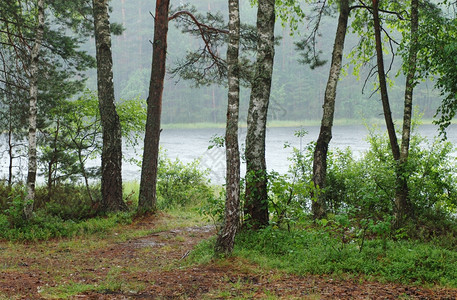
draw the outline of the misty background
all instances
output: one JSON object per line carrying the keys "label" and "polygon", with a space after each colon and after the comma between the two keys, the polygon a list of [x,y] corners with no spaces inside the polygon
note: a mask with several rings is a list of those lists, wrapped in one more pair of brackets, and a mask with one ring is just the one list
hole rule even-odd
{"label": "misty background", "polygon": [[[269,114],[269,121],[291,121],[303,123],[315,123],[320,120],[323,100],[328,74],[329,63],[312,71],[309,66],[299,63],[300,55],[293,43],[309,35],[311,31],[306,20],[291,37],[289,27],[283,27],[278,18],[275,33],[282,38],[276,50]],[[126,30],[119,36],[113,36],[114,82],[117,102],[138,97],[146,100],[148,91],[152,54],[153,23],[154,3],[146,0],[129,1],[125,0],[111,0],[111,22],[121,23]],[[167,74],[163,97],[162,124],[183,123],[225,123],[227,90],[224,86],[213,85],[196,88],[190,82],[174,78]],[[359,79],[352,74],[352,66],[348,65],[348,59],[343,59],[346,71],[338,87],[335,116],[337,120],[350,119],[349,123],[361,123],[365,119],[382,118],[382,108],[378,94],[373,92],[377,78],[376,74],[367,79],[368,70],[374,66],[364,67]],[[197,49],[201,41],[177,29],[173,20],[169,25],[167,69],[171,68],[190,51]],[[429,119],[433,117],[440,102],[439,93],[433,89],[433,82],[423,82],[415,90],[415,106],[418,112],[423,113],[423,118]],[[405,78],[401,75],[396,77],[402,60],[398,55],[389,76],[392,81],[389,91],[394,119],[402,114]],[[336,13],[324,18],[320,30],[317,47],[322,51],[322,58],[329,60],[332,49],[337,20]],[[192,2],[200,13],[221,11],[227,19],[227,4],[225,0],[201,0]],[[241,1],[241,20],[245,23],[255,24],[256,16],[256,8],[251,6],[249,1]],[[242,122],[246,120],[249,98],[249,89],[243,88],[241,92],[240,107],[240,118]],[[349,30],[345,50],[346,55],[357,44],[359,38]],[[89,74],[88,87],[96,90],[96,73],[93,69]],[[95,54],[94,42],[92,38],[86,45],[88,52]],[[170,1],[174,8],[185,1]],[[225,49],[221,49],[220,54],[225,58]],[[386,55],[386,64],[390,63],[390,56]]]}

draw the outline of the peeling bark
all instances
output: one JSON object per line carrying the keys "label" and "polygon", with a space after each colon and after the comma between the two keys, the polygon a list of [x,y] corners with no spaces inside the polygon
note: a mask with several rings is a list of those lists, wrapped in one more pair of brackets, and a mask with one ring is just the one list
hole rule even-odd
{"label": "peeling bark", "polygon": [[122,144],[121,131],[119,117],[116,111],[115,103],[113,77],[110,27],[108,11],[108,0],[93,0],[93,7],[95,34],[97,69],[97,79],[99,106],[103,134],[102,163],[102,171],[101,188],[102,198],[101,209],[106,212],[123,210],[127,209],[126,205],[123,201],[122,196]]}
{"label": "peeling bark", "polygon": [[396,181],[395,194],[394,226],[398,228],[402,225],[406,217],[412,214],[411,209],[408,192],[407,176],[405,169],[409,153],[412,112],[412,104],[414,84],[414,80],[416,69],[417,50],[415,44],[418,27],[418,4],[417,0],[412,0],[411,7],[411,44],[408,61],[408,70],[405,88],[404,111],[401,149],[399,147],[391,114],[387,92],[387,87],[383,62],[381,35],[381,27],[379,17],[379,0],[373,0],[373,17],[375,34],[379,81],[385,119],[392,151],[393,157],[396,163],[395,170]]}
{"label": "peeling bark", "polygon": [[44,8],[45,4],[44,0],[38,0],[37,3],[37,26],[34,46],[31,51],[30,58],[29,76],[30,94],[29,116],[28,153],[28,164],[27,187],[27,194],[25,198],[24,213],[24,217],[27,219],[31,217],[33,210],[33,202],[35,199],[35,189],[37,169],[37,140],[36,136],[37,124],[37,108],[38,86],[38,70],[39,54],[43,38],[45,17],[44,14]]}
{"label": "peeling bark", "polygon": [[379,0],[373,0],[373,21],[375,36],[377,63],[378,75],[380,87],[381,94],[381,98],[385,120],[389,138],[394,160],[398,162],[400,158],[400,151],[391,112],[387,88],[386,78],[383,57],[383,53],[381,35],[381,28],[379,16]]}
{"label": "peeling bark", "polygon": [[411,216],[413,213],[411,204],[409,198],[409,192],[407,178],[405,174],[406,165],[408,160],[411,131],[412,114],[413,92],[415,85],[415,79],[417,56],[417,48],[418,14],[418,0],[411,0],[411,20],[410,29],[411,37],[408,61],[408,71],[406,77],[403,120],[402,139],[400,154],[399,164],[397,172],[395,203],[395,227],[400,227],[407,216]]}
{"label": "peeling bark", "polygon": [[[327,157],[328,147],[332,137],[332,130],[334,117],[335,105],[336,91],[342,65],[342,59],[349,15],[350,11],[349,4],[349,0],[340,0],[340,11],[334,45],[333,49],[332,58],[324,99],[323,109],[323,113],[319,135],[314,153],[313,168],[313,181],[315,188],[321,190],[325,188],[326,177],[327,173]],[[318,194],[313,197],[316,201],[312,202],[313,219],[322,219],[326,214],[326,201],[324,193],[314,192]]]}
{"label": "peeling bark", "polygon": [[238,140],[239,97],[240,93],[239,72],[240,23],[239,4],[239,0],[229,0],[229,42],[227,52],[228,78],[228,94],[227,117],[225,140],[226,148],[226,196],[224,225],[218,236],[215,249],[217,254],[230,254],[233,250],[236,234],[240,221],[240,160]]}
{"label": "peeling bark", "polygon": [[162,98],[164,83],[166,60],[167,42],[168,22],[169,0],[156,0],[156,6],[153,48],[151,74],[149,89],[149,94],[147,100],[147,117],[144,144],[144,150],[140,186],[138,210],[141,214],[148,211],[155,211],[157,201],[156,190],[160,132],[162,104]]}
{"label": "peeling bark", "polygon": [[245,210],[247,217],[246,224],[254,229],[268,225],[269,221],[268,210],[267,183],[267,173],[265,157],[265,141],[267,116],[270,94],[273,69],[274,51],[275,0],[258,0],[257,25],[257,30],[258,36],[256,69],[252,84],[247,123],[246,149],[245,153],[247,166],[246,175]]}

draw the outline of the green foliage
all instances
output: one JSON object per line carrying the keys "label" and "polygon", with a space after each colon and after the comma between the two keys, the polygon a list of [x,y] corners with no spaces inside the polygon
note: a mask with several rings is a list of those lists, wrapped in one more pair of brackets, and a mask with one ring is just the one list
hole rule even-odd
{"label": "green foliage", "polygon": [[199,214],[206,217],[214,224],[217,229],[221,228],[224,220],[225,212],[225,204],[226,196],[225,189],[222,189],[219,193],[219,195],[214,195],[206,199],[197,209]]}
{"label": "green foliage", "polygon": [[[12,240],[38,240],[56,237],[66,237],[83,234],[87,234],[108,230],[120,222],[129,222],[131,218],[130,213],[104,217],[98,217],[98,208],[101,202],[99,186],[87,186],[70,184],[59,184],[53,187],[53,192],[50,196],[46,187],[37,187],[35,206],[36,212],[31,220],[26,220],[22,217],[24,193],[20,187],[10,187],[2,184],[0,191],[1,201],[0,230],[5,229],[0,238]],[[218,204],[219,198],[215,194],[206,177],[206,172],[200,169],[198,160],[188,164],[184,164],[178,160],[172,161],[162,153],[160,157],[158,181],[158,196],[160,208],[174,209],[192,205],[201,205],[206,202],[210,206],[214,204],[223,212],[223,202]],[[134,212],[138,199],[138,183],[129,183],[124,198]],[[205,210],[208,216],[216,212]]]}
{"label": "green foliage", "polygon": [[[456,96],[457,88],[457,45],[456,41],[457,33],[457,23],[454,15],[449,13],[449,11],[455,9],[454,4],[447,1],[436,3],[426,1],[420,5],[420,17],[419,29],[417,35],[417,45],[401,46],[403,58],[409,47],[416,47],[418,51],[417,78],[420,79],[436,77],[435,84],[435,88],[440,91],[441,104],[438,109],[435,115],[437,118],[434,122],[440,126],[440,132],[445,138],[446,134],[445,131],[450,124],[457,111],[457,100]],[[409,68],[406,64],[405,69]]]}
{"label": "green foliage", "polygon": [[12,241],[29,241],[46,240],[52,238],[56,238],[71,237],[79,235],[83,235],[109,231],[118,224],[127,224],[131,222],[131,215],[127,213],[119,213],[114,215],[110,215],[106,217],[99,217],[83,220],[65,220],[56,216],[50,215],[43,211],[39,211],[30,219],[26,221],[22,218],[18,221],[12,218],[16,216],[17,208],[20,202],[16,202],[17,205],[0,215],[0,239],[4,239]]}
{"label": "green foliage", "polygon": [[[437,140],[430,142],[416,133],[411,139],[410,152],[404,174],[408,179],[410,198],[416,214],[422,215],[431,211],[450,213],[454,211],[457,199],[456,194],[457,190],[455,172],[456,162],[452,155],[453,147],[449,142],[442,142]],[[363,158],[352,166],[352,174],[358,177],[346,178],[347,185],[354,207],[358,203],[366,203],[366,211],[373,210],[388,212],[391,210],[395,180],[394,172],[395,168],[395,163],[389,154],[389,143],[386,135],[380,135],[372,132],[369,139],[370,149]]]}
{"label": "green foliage", "polygon": [[215,147],[217,148],[221,148],[225,147],[225,137],[221,135],[213,135],[210,139],[209,141],[210,145],[208,146],[208,150],[209,150]]}
{"label": "green foliage", "polygon": [[87,186],[75,184],[59,184],[53,188],[51,197],[49,195],[47,189],[43,187],[38,187],[36,193],[36,198],[34,206],[38,211],[41,211],[47,215],[59,217],[64,220],[84,220],[96,216],[98,213],[98,209],[101,202],[100,185],[91,185]]}
{"label": "green foliage", "polygon": [[[3,212],[4,220],[6,220],[9,226],[20,227],[26,225],[28,221],[24,217],[23,213],[25,205],[24,198],[25,200],[25,194],[24,190],[20,187],[16,187],[11,189],[7,198],[8,202],[6,203],[6,207]],[[7,224],[3,221],[4,225]]]}
{"label": "green foliage", "polygon": [[[87,168],[86,162],[100,154],[102,149],[101,128],[98,99],[94,92],[86,90],[78,99],[70,101],[63,100],[50,110],[48,117],[49,124],[43,129],[40,141],[40,159],[41,171],[46,176],[49,198],[53,197],[54,190],[58,185],[77,182],[83,179],[87,187],[88,197],[92,198],[88,184],[89,180],[99,177],[99,167]],[[138,146],[145,125],[146,117],[145,101],[137,98],[124,101],[117,106],[123,134],[129,146]]]}
{"label": "green foliage", "polygon": [[[450,143],[436,140],[431,142],[417,134],[412,135],[409,156],[404,173],[408,180],[409,195],[415,220],[410,220],[411,224],[399,231],[392,231],[388,225],[391,224],[394,211],[395,185],[395,172],[396,164],[391,155],[390,146],[387,135],[378,133],[375,129],[371,129],[368,139],[370,147],[360,158],[355,159],[349,149],[344,150],[334,149],[328,152],[326,186],[322,189],[315,191],[312,182],[312,164],[314,145],[310,143],[304,151],[293,149],[289,173],[285,175],[271,173],[269,179],[269,199],[272,224],[278,227],[299,228],[308,221],[312,195],[321,194],[325,197],[330,216],[320,224],[341,238],[356,242],[362,247],[367,238],[379,237],[384,240],[390,237],[397,238],[413,237],[427,240],[431,240],[450,231],[450,237],[455,236],[454,216],[457,203],[457,176],[454,171],[457,166],[453,147]],[[447,239],[447,245],[456,244],[457,239]],[[349,223],[342,223],[347,217]],[[352,231],[349,238],[348,230]]]}
{"label": "green foliage", "polygon": [[122,101],[121,103],[117,104],[116,109],[118,113],[121,125],[123,135],[126,139],[128,145],[133,147],[137,146],[142,138],[146,123],[146,102],[144,99],[140,99],[137,95],[137,97]]}
{"label": "green foliage", "polygon": [[305,19],[306,15],[301,6],[300,1],[290,0],[275,0],[275,9],[276,15],[280,18],[282,26],[284,27],[288,25],[291,29],[291,35],[298,31],[298,27],[302,22]]}
{"label": "green foliage", "polygon": [[48,179],[47,186],[53,186],[57,183],[65,182],[68,179],[74,181],[81,177],[86,179],[97,176],[97,169],[87,169],[85,165],[87,160],[94,157],[101,152],[101,128],[98,105],[98,100],[93,92],[86,91],[83,95],[76,100],[72,101],[62,100],[51,110],[48,116],[50,123],[46,128],[42,130],[42,135],[40,141],[40,147],[41,153],[40,158],[41,170]]}
{"label": "green foliage", "polygon": [[299,180],[296,176],[285,175],[281,175],[275,172],[269,174],[269,200],[270,212],[272,213],[271,222],[280,228],[284,223],[290,230],[290,226],[307,217],[307,204],[304,200],[306,196],[310,197],[310,191],[312,190],[313,186],[311,182],[304,182],[303,180]]}
{"label": "green foliage", "polygon": [[[1,228],[0,238],[12,241],[31,241],[44,240],[52,238],[56,238],[71,237],[79,235],[85,235],[97,233],[107,232],[119,224],[127,224],[131,222],[131,216],[126,213],[120,213],[106,217],[98,217],[82,221],[66,220],[61,219],[55,216],[51,216],[37,213],[34,217],[21,227],[11,227],[11,224]],[[6,225],[5,223],[1,222],[2,218],[4,221],[4,215],[0,215],[0,222]]]}
{"label": "green foliage", "polygon": [[158,196],[158,207],[162,209],[167,208],[185,206],[191,204],[203,203],[205,201],[214,197],[213,191],[210,186],[210,181],[206,176],[208,171],[201,171],[198,159],[192,162],[187,164],[182,163],[179,159],[173,161],[167,157],[162,152],[159,158],[158,169],[157,194]]}
{"label": "green foliage", "polygon": [[16,241],[33,240],[44,240],[52,238],[69,237],[100,232],[106,232],[118,224],[125,224],[131,222],[131,213],[122,213],[105,216],[97,216],[97,207],[100,202],[99,187],[95,186],[91,187],[93,194],[97,196],[92,199],[89,198],[85,186],[69,185],[58,185],[54,191],[53,197],[49,199],[45,188],[41,187],[37,187],[37,196],[34,205],[35,211],[31,219],[25,219],[23,215],[25,192],[22,186],[8,186],[0,185],[0,195],[8,195],[5,197],[2,196],[0,203],[0,239]]}
{"label": "green foliage", "polygon": [[[342,247],[338,238],[334,237],[326,231],[318,229],[305,231],[301,230],[286,231],[269,227],[255,232],[245,231],[240,233],[237,239],[234,254],[245,257],[265,267],[279,268],[299,275],[314,274],[345,274],[362,275],[392,282],[423,284],[436,284],[457,287],[457,254],[453,251],[440,248],[434,245],[403,241],[396,242],[388,241],[385,249],[382,240],[368,240],[362,252],[358,243],[349,243]],[[205,256],[199,253],[200,258]]]}

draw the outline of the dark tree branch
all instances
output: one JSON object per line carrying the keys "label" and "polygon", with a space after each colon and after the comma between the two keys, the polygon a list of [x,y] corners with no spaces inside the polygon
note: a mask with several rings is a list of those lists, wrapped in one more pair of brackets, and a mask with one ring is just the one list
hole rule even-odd
{"label": "dark tree branch", "polygon": [[0,79],[0,83],[1,82],[7,85],[13,86],[20,89],[28,91],[27,90],[29,89],[23,86],[18,85],[12,82],[6,80]]}
{"label": "dark tree branch", "polygon": [[[393,15],[397,16],[397,18],[401,20],[405,20],[405,17],[404,19],[403,14],[407,16],[408,16],[408,14],[406,10],[403,10],[399,12],[386,10],[382,9],[379,9],[379,12],[383,12],[384,13]],[[364,3],[364,2],[360,0],[358,1],[362,4],[360,5],[355,5],[350,7],[350,10],[362,8],[364,9],[368,9],[371,13],[373,10],[372,6],[370,6]]]}
{"label": "dark tree branch", "polygon": [[201,23],[197,20],[193,14],[188,11],[178,11],[168,18],[169,21],[177,18],[183,15],[186,15],[190,17],[195,25],[199,28],[200,35],[205,44],[205,48],[211,56],[214,61],[212,65],[211,66],[215,65],[215,62],[221,60],[212,50],[211,48],[210,41],[207,37],[206,34],[211,33],[218,33],[229,34],[228,30],[218,29]]}
{"label": "dark tree branch", "polygon": [[[186,58],[180,61],[177,66],[171,70],[172,76],[179,75],[181,78],[194,80],[196,85],[204,85],[215,81],[219,81],[226,76],[227,70],[226,61],[220,57],[218,50],[229,31],[225,29],[217,28],[223,26],[223,22],[219,17],[208,14],[206,18],[196,15],[193,10],[179,10],[171,15],[167,20],[179,20],[180,25],[182,32],[191,34],[200,37],[203,42],[202,47],[196,51],[188,52]],[[206,21],[199,21],[199,17],[205,20]]]}
{"label": "dark tree branch", "polygon": [[187,15],[188,16],[193,20],[194,24],[198,26],[201,32],[203,33],[202,28],[204,28],[208,31],[210,32],[227,34],[230,32],[229,31],[224,29],[220,29],[209,26],[205,24],[200,23],[192,13],[188,11],[178,11],[168,18],[169,22],[170,21],[179,17],[183,15]]}

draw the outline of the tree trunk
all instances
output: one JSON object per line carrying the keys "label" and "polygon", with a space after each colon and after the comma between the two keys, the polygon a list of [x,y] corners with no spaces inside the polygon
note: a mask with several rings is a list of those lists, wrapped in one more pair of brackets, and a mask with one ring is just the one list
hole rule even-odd
{"label": "tree trunk", "polygon": [[12,174],[13,164],[13,154],[12,135],[12,129],[10,128],[8,132],[8,152],[9,156],[8,173],[8,186],[10,187],[12,186],[13,172]]}
{"label": "tree trunk", "polygon": [[31,217],[33,209],[33,202],[35,199],[35,190],[37,167],[37,140],[36,136],[37,122],[37,108],[38,86],[38,70],[39,54],[43,38],[44,28],[44,7],[45,5],[44,0],[38,0],[37,3],[37,26],[35,39],[35,43],[31,51],[29,73],[30,95],[29,117],[28,154],[28,164],[27,187],[27,196],[25,197],[24,216],[27,220]]}
{"label": "tree trunk", "polygon": [[268,225],[269,220],[268,211],[267,178],[267,173],[265,157],[265,141],[267,116],[273,70],[274,50],[275,0],[258,0],[257,25],[257,31],[258,35],[257,48],[257,56],[255,73],[252,84],[247,123],[246,150],[245,154],[247,166],[246,173],[245,208],[247,216],[247,225],[255,229],[261,227]]}
{"label": "tree trunk", "polygon": [[[332,137],[332,129],[334,117],[336,92],[338,82],[342,65],[342,60],[345,38],[350,10],[349,7],[349,0],[340,0],[340,11],[334,45],[333,49],[331,65],[324,98],[323,113],[319,135],[314,153],[313,168],[313,182],[316,189],[323,190],[325,186],[327,171],[327,157],[328,147]],[[326,214],[326,201],[324,193],[316,192],[312,204],[313,219],[322,219]]]}
{"label": "tree trunk", "polygon": [[112,65],[111,41],[109,17],[108,12],[108,0],[93,0],[93,8],[96,48],[97,70],[97,79],[99,106],[102,127],[103,131],[102,170],[101,188],[102,198],[101,209],[105,212],[109,212],[122,210],[126,210],[127,207],[122,198],[122,176],[121,172],[122,164],[122,143],[120,123],[118,115],[116,111],[115,102]]}
{"label": "tree trunk", "polygon": [[147,117],[144,144],[144,150],[140,186],[138,210],[141,213],[155,210],[157,201],[156,192],[159,146],[162,103],[162,98],[164,83],[166,59],[168,23],[169,0],[156,0],[156,6],[153,51],[152,58],[151,75],[147,105]]}
{"label": "tree trunk", "polygon": [[215,249],[217,254],[230,254],[233,249],[236,234],[240,220],[240,160],[238,140],[239,97],[240,96],[239,73],[239,50],[240,28],[239,0],[229,0],[229,42],[227,50],[228,80],[228,95],[227,118],[225,139],[226,149],[226,192],[225,215],[224,226],[218,236]]}
{"label": "tree trunk", "polygon": [[[12,110],[11,105],[11,99],[10,101],[9,109],[8,132],[8,153],[9,157],[8,172],[8,186],[10,187],[12,186],[13,176],[13,162],[14,156],[13,147],[14,147],[13,142],[13,133],[12,118],[13,116],[11,110]],[[8,85],[5,86],[8,87]]]}
{"label": "tree trunk", "polygon": [[383,59],[383,53],[381,35],[381,28],[379,16],[379,0],[373,0],[373,17],[375,37],[376,50],[377,58],[377,64],[379,83],[380,84],[381,98],[385,120],[393,156],[395,161],[398,162],[400,158],[400,152],[394,125],[388,97],[386,78]]}
{"label": "tree trunk", "polygon": [[406,166],[409,154],[409,148],[411,132],[412,113],[413,93],[415,85],[415,79],[417,55],[417,45],[418,17],[418,0],[411,0],[411,22],[410,26],[411,36],[408,61],[408,70],[406,78],[405,91],[402,139],[399,164],[396,183],[395,210],[395,227],[399,227],[403,224],[405,217],[412,214],[412,208],[409,199],[409,192],[407,180],[405,173]]}
{"label": "tree trunk", "polygon": [[52,197],[53,189],[55,178],[53,178],[53,173],[56,172],[57,167],[57,163],[58,157],[57,159],[58,152],[57,145],[59,137],[60,127],[60,119],[58,119],[57,122],[56,127],[56,131],[54,132],[54,136],[52,145],[53,151],[52,156],[48,164],[48,177],[47,181],[48,191],[47,200],[50,201]]}

